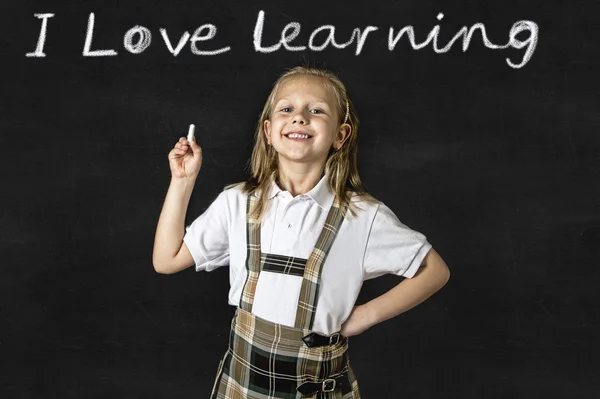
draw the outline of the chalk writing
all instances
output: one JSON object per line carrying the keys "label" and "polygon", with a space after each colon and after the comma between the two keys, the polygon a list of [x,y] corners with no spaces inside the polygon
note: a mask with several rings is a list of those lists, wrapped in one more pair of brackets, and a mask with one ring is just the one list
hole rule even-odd
{"label": "chalk writing", "polygon": [[[191,52],[196,55],[217,55],[228,51],[232,48],[228,46],[215,50],[199,50],[196,42],[211,40],[216,36],[217,28],[214,24],[204,24],[195,30],[191,37],[187,31],[181,36],[176,47],[174,49],[166,29],[160,28],[159,30],[168,50],[173,56],[177,56],[189,40]],[[136,25],[125,33],[123,41],[123,47],[129,52],[133,54],[141,54],[152,44],[152,35],[150,30],[144,26]],[[90,12],[89,16],[84,46],[82,54],[87,57],[94,57],[115,56],[119,53],[113,49],[103,50],[91,50],[92,45],[95,21],[95,14]],[[43,51],[46,38],[48,18],[54,17],[54,14],[49,13],[47,14],[33,14],[42,20],[42,24],[35,52],[26,53],[26,57],[45,57],[46,55]]]}
{"label": "chalk writing", "polygon": [[[527,46],[524,56],[519,64],[515,64],[507,58],[506,61],[508,65],[516,69],[523,67],[530,59],[537,45],[539,29],[534,21],[522,20],[513,24],[509,33],[509,41],[503,45],[497,45],[488,40],[484,23],[476,23],[469,29],[465,26],[452,38],[446,46],[440,49],[438,45],[438,35],[440,31],[440,25],[435,25],[423,43],[416,43],[414,29],[412,25],[404,26],[396,35],[394,27],[389,27],[388,42],[388,50],[392,52],[401,38],[405,33],[413,49],[418,50],[423,48],[433,41],[433,50],[437,53],[444,53],[450,50],[453,44],[462,36],[463,40],[462,51],[467,51],[475,30],[479,28],[485,47],[492,49],[503,49],[510,47],[521,49]],[[265,21],[265,14],[262,9],[258,15],[254,31],[254,47],[256,52],[265,53],[271,53],[279,50],[282,46],[289,51],[303,51],[308,47],[311,51],[322,51],[330,45],[339,49],[346,48],[356,41],[355,55],[360,55],[370,32],[378,31],[379,27],[370,25],[363,29],[359,28],[354,28],[348,41],[340,44],[336,42],[335,25],[325,25],[317,28],[310,35],[307,46],[294,46],[290,44],[298,36],[301,30],[301,25],[297,22],[288,23],[283,29],[278,43],[264,47],[263,42],[263,32]],[[529,37],[524,41],[517,39],[518,33],[529,31]],[[316,44],[316,36],[322,32],[326,33],[326,38],[320,43]],[[440,12],[436,19],[441,20],[444,15]]]}
{"label": "chalk writing", "polygon": [[[485,25],[479,21],[470,27],[463,26],[442,49],[438,44],[441,27],[438,23],[432,28],[423,42],[417,44],[413,25],[407,25],[398,30],[391,25],[388,31],[387,50],[393,52],[404,35],[414,50],[420,50],[430,45],[437,54],[448,52],[462,37],[462,51],[467,52],[476,30],[480,32],[481,39],[486,48],[496,50],[509,48],[526,49],[520,62],[516,63],[506,57],[506,62],[511,68],[520,69],[529,62],[538,43],[539,27],[535,22],[528,20],[520,20],[513,24],[508,34],[508,41],[501,45],[492,43],[487,36]],[[370,25],[363,28],[357,27],[353,29],[346,41],[341,41],[334,25],[323,25],[311,31],[307,43],[295,43],[302,29],[300,22],[291,22],[285,25],[277,42],[269,41],[262,36],[266,20],[265,10],[259,10],[253,33],[253,43],[255,52],[269,54],[283,49],[287,51],[322,51],[330,47],[344,49],[353,45],[355,55],[359,56],[366,45],[369,35],[377,35],[381,27]],[[230,51],[232,47],[228,46],[213,50],[200,50],[197,43],[214,39],[217,33],[217,27],[209,22],[197,28],[192,35],[186,31],[181,35],[175,47],[165,28],[158,28],[167,49],[174,57],[178,56],[189,41],[191,54],[204,56],[213,56]],[[141,54],[152,45],[152,32],[144,26],[136,25],[125,33],[123,39],[123,48],[132,54]],[[92,50],[95,19],[94,13],[89,14],[82,56],[91,57],[117,56],[118,52],[114,49]],[[53,13],[33,14],[42,21],[35,51],[26,53],[26,57],[46,57],[44,50],[48,28],[48,19],[55,17]],[[524,32],[527,36],[523,41],[516,37]],[[443,20],[444,14],[440,12],[437,16],[438,21]]]}

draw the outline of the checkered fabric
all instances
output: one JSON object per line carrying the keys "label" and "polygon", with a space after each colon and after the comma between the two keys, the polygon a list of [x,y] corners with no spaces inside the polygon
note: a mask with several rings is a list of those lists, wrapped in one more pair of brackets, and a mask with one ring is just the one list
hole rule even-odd
{"label": "checkered fabric", "polygon": [[248,196],[247,203],[247,220],[246,225],[247,247],[246,267],[247,271],[247,277],[240,299],[239,309],[240,308],[252,313],[252,307],[257,283],[261,267],[261,253],[260,232],[261,226],[258,220],[250,217],[250,211],[257,201],[256,195],[254,193]]}
{"label": "checkered fabric", "polygon": [[303,277],[295,323],[295,327],[301,328],[312,329],[318,299],[318,295],[320,284],[321,271],[324,263],[342,222],[347,208],[342,209],[336,195],[314,249],[306,263],[305,271]]}
{"label": "checkered fabric", "polygon": [[[311,348],[301,339],[310,333],[316,307],[321,269],[343,219],[346,209],[341,209],[336,198],[312,254],[307,260],[271,254],[260,254],[260,226],[256,220],[247,219],[247,240],[248,246],[247,267],[248,275],[240,301],[231,325],[228,349],[219,366],[212,393],[211,399],[299,399],[304,397],[296,388],[305,381],[319,382],[343,373],[347,374],[350,384],[329,392],[320,392],[303,398],[324,399],[360,399],[358,385],[349,361],[347,337],[342,337],[338,344]],[[260,270],[273,270],[296,275],[303,269],[303,281],[297,312],[302,314],[296,318],[296,326],[290,327],[268,321],[253,315],[251,311],[257,282]],[[256,200],[255,195],[249,195],[247,206],[248,211]]]}
{"label": "checkered fabric", "polygon": [[[211,398],[216,399],[296,399],[304,398],[323,399],[360,399],[358,384],[352,370],[347,352],[348,340],[344,336],[337,345],[311,348],[307,347],[301,339],[311,331],[284,326],[261,319],[242,309],[238,308],[234,317],[230,334],[229,347],[220,365]],[[320,392],[311,396],[303,397],[296,388],[305,381],[320,381],[343,372],[347,373],[351,385],[331,392]]]}
{"label": "checkered fabric", "polygon": [[262,254],[261,258],[262,270],[276,273],[292,275],[300,277],[304,275],[307,259],[286,256],[275,254]]}

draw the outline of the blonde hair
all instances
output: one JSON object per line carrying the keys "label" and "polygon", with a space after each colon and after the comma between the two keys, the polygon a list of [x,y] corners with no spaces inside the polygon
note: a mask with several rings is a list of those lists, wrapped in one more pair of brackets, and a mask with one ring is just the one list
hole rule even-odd
{"label": "blonde hair", "polygon": [[355,109],[341,80],[333,73],[325,69],[306,66],[297,66],[283,73],[274,84],[256,126],[255,142],[250,161],[251,176],[247,181],[228,185],[225,190],[243,183],[242,192],[251,194],[260,189],[260,194],[256,205],[251,211],[250,215],[260,221],[266,209],[268,192],[273,179],[278,180],[279,176],[277,153],[275,149],[267,143],[264,128],[264,120],[269,120],[277,93],[281,86],[289,80],[298,77],[316,77],[321,79],[324,85],[334,93],[336,99],[337,113],[339,117],[339,124],[348,123],[351,127],[350,135],[339,150],[330,149],[328,156],[324,165],[324,170],[328,178],[327,182],[338,197],[342,206],[347,206],[354,217],[357,207],[351,200],[353,192],[362,200],[370,202],[378,201],[367,193],[358,174],[357,161],[357,153],[359,120]]}

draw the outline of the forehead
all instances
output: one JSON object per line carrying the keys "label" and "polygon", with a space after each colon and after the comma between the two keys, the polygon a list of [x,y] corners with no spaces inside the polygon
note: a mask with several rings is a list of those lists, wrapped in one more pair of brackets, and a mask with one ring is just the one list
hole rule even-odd
{"label": "forehead", "polygon": [[276,102],[283,98],[290,99],[301,96],[310,101],[322,101],[332,105],[337,101],[333,91],[323,78],[308,76],[291,77],[282,83],[277,92],[275,99]]}

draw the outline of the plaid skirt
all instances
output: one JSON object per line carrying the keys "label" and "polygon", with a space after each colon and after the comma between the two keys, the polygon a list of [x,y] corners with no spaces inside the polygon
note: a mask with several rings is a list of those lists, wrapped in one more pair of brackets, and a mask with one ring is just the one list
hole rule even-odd
{"label": "plaid skirt", "polygon": [[[322,399],[360,399],[357,381],[351,368],[347,353],[348,341],[345,336],[335,345],[309,348],[301,338],[311,332],[305,329],[293,328],[264,320],[238,307],[232,321],[228,349],[219,365],[211,396],[211,399],[297,399],[305,398]],[[341,373],[347,373],[350,384],[329,392],[319,392],[310,396],[303,396],[296,388],[305,381],[319,382]]]}

